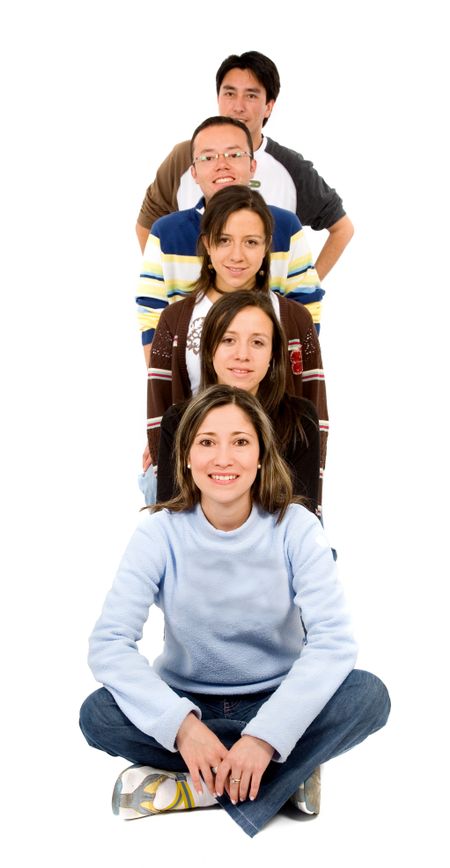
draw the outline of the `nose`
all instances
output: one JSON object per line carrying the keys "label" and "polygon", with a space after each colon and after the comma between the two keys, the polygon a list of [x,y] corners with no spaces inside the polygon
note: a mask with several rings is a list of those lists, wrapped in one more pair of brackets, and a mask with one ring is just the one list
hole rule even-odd
{"label": "nose", "polygon": [[232,463],[232,459],[230,453],[230,449],[228,444],[218,444],[214,457],[214,463],[217,467],[224,468],[229,467]]}
{"label": "nose", "polygon": [[242,114],[245,109],[245,100],[243,95],[235,94],[233,101],[233,111],[237,114]]}
{"label": "nose", "polygon": [[216,162],[215,160],[216,166],[216,170],[222,170],[225,168],[230,168],[230,164],[231,162],[230,158],[226,158],[223,154],[219,154],[219,158]]}
{"label": "nose", "polygon": [[248,347],[246,343],[242,341],[238,341],[240,342],[236,342],[235,349],[235,358],[241,361],[247,361],[249,357]]}
{"label": "nose", "polygon": [[241,243],[237,241],[233,241],[230,250],[230,260],[233,262],[241,262],[243,258],[243,253]]}

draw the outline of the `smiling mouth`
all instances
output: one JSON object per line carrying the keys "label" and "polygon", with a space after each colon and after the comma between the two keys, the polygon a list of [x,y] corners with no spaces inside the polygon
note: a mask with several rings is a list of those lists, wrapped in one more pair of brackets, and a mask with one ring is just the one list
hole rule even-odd
{"label": "smiling mouth", "polygon": [[231,184],[235,183],[235,178],[234,178],[230,176],[223,176],[225,177],[216,178],[214,181],[215,184],[222,184],[220,185],[227,184]]}
{"label": "smiling mouth", "polygon": [[231,373],[239,376],[240,375],[248,375],[253,373],[254,372],[250,369],[243,369],[231,368],[233,369],[228,369]]}
{"label": "smiling mouth", "polygon": [[239,475],[231,474],[209,474],[209,478],[216,482],[223,483],[231,482],[237,479]]}

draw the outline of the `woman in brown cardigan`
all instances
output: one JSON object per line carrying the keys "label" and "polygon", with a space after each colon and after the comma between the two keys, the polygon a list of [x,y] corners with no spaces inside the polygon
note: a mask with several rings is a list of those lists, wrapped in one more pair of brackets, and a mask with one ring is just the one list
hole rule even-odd
{"label": "woman in brown cardigan", "polygon": [[269,292],[270,249],[273,226],[273,218],[262,197],[250,188],[234,186],[219,191],[209,202],[202,219],[199,251],[203,258],[201,273],[195,291],[187,298],[170,305],[162,312],[152,346],[151,363],[148,373],[148,436],[151,455],[156,465],[158,453],[161,418],[170,406],[182,402],[197,392],[200,384],[200,338],[203,322],[213,303],[224,295],[241,289],[258,290],[270,298],[287,340],[286,393],[309,399],[316,408],[321,430],[320,465],[324,466],[328,423],[324,377],[318,338],[311,316],[303,305]]}

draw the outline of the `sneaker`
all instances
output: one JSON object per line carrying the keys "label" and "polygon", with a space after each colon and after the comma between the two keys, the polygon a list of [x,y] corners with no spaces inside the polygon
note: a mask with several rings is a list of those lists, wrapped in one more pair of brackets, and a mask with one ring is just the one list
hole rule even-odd
{"label": "sneaker", "polygon": [[315,815],[319,814],[320,810],[321,782],[320,773],[320,767],[319,765],[290,798],[291,803],[299,810],[304,813],[311,815]]}
{"label": "sneaker", "polygon": [[[114,788],[112,799],[112,809],[114,814],[128,820],[139,818],[164,811],[195,807],[195,799],[190,787],[186,781],[187,775],[182,773],[175,773],[152,768],[148,766],[132,765],[126,769],[119,775]],[[175,781],[174,796],[164,809],[159,809],[153,806],[157,788],[168,779]]]}

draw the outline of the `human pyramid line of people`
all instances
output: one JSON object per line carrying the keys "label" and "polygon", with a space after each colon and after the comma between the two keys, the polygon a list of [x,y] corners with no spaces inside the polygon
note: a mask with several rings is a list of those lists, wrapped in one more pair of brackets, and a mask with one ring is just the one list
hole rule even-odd
{"label": "human pyramid line of people", "polygon": [[[319,340],[322,282],[354,233],[339,196],[301,155],[269,139],[262,133],[280,91],[276,65],[259,51],[226,57],[216,75],[219,114],[196,127],[191,140],[177,145],[163,163],[147,191],[136,229],[144,254],[137,299],[148,377],[148,441],[140,483],[146,504],[90,639],[90,667],[101,687],[83,702],[79,724],[89,745],[132,762],[119,777],[113,791],[113,812],[127,820],[169,811],[218,805],[252,838],[288,802],[306,814],[320,813],[320,765],[358,744],[386,723],[391,705],[385,685],[373,674],[355,668],[356,648],[333,554],[321,524],[322,479],[328,430],[326,393]],[[150,606],[155,603],[164,613],[164,647],[152,666],[137,649]],[[315,264],[302,225],[329,232]]]}

